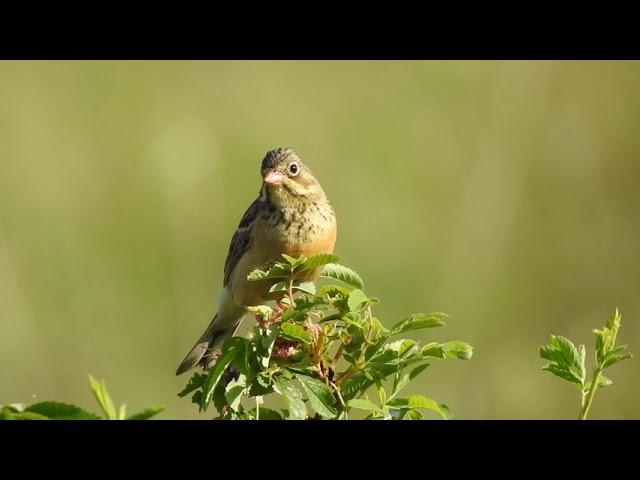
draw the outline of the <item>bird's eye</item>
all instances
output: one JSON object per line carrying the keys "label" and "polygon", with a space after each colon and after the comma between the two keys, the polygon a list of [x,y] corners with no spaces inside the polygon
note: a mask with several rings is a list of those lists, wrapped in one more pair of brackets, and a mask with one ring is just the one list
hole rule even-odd
{"label": "bird's eye", "polygon": [[289,169],[290,173],[294,176],[298,174],[299,170],[299,168],[298,164],[294,162],[289,165]]}

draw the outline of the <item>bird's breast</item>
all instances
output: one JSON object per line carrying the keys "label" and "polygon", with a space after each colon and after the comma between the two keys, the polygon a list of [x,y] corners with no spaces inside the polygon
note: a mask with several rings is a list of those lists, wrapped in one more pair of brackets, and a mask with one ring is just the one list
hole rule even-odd
{"label": "bird's breast", "polygon": [[[266,208],[255,221],[252,246],[240,263],[237,274],[234,279],[235,287],[234,296],[240,296],[235,300],[242,305],[253,305],[262,303],[267,299],[269,286],[266,282],[248,282],[245,277],[251,270],[282,259],[281,254],[283,253],[296,258],[302,256],[308,257],[333,252],[337,234],[337,223],[332,207],[328,204],[309,204],[305,208],[287,209]],[[317,277],[321,269],[305,272],[299,280],[311,280]]]}

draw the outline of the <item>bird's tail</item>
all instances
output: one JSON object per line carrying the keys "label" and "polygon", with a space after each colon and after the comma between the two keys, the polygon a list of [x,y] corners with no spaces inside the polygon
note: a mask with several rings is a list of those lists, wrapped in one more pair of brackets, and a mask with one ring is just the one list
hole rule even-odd
{"label": "bird's tail", "polygon": [[230,301],[230,296],[225,288],[220,298],[218,312],[208,326],[202,335],[181,363],[176,372],[177,376],[199,365],[206,369],[210,368],[217,358],[225,341],[234,335],[240,325],[245,311]]}
{"label": "bird's tail", "polygon": [[203,334],[181,363],[176,372],[177,376],[195,367],[200,364],[203,368],[208,369],[215,361],[220,352],[222,346],[227,339],[234,335],[241,322],[241,317],[234,323],[225,328],[220,329],[219,315],[216,315],[211,322]]}

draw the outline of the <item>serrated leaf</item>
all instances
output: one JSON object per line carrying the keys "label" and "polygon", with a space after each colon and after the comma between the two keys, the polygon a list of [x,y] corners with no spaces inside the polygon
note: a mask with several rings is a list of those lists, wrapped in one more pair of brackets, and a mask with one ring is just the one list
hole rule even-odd
{"label": "serrated leaf", "polygon": [[161,405],[156,405],[148,407],[141,411],[129,417],[128,420],[147,420],[155,416],[163,411],[165,407]]}
{"label": "serrated leaf", "polygon": [[539,353],[542,358],[549,360],[553,363],[545,365],[542,369],[550,372],[559,377],[581,386],[584,384],[586,375],[585,362],[586,351],[583,344],[578,349],[567,337],[551,335],[551,344],[539,347]]}
{"label": "serrated leaf", "polygon": [[118,416],[115,406],[106,388],[104,380],[100,381],[96,380],[93,376],[89,375],[90,387],[97,401],[104,413],[107,419],[112,420],[116,420]]}
{"label": "serrated leaf", "polygon": [[196,390],[200,388],[204,383],[207,377],[207,374],[195,372],[184,389],[178,394],[179,397],[183,397]]}
{"label": "serrated leaf", "polygon": [[576,384],[580,386],[583,384],[582,380],[567,368],[559,365],[555,363],[551,363],[542,367],[542,370],[548,371],[553,374],[568,381]]}
{"label": "serrated leaf", "polygon": [[347,407],[368,411],[384,416],[386,413],[383,409],[368,400],[362,399],[352,399],[347,402]]}
{"label": "serrated leaf", "polygon": [[41,415],[47,418],[57,420],[97,420],[102,418],[94,414],[74,405],[58,402],[47,401],[45,402],[40,402],[29,406],[24,409],[25,412],[29,412]]}
{"label": "serrated leaf", "polygon": [[303,420],[307,418],[307,412],[302,393],[288,380],[280,376],[276,381],[274,387],[277,393],[283,396],[288,408],[289,414],[287,418],[289,420]]}
{"label": "serrated leaf", "polygon": [[287,339],[301,341],[307,343],[312,342],[312,335],[300,325],[294,323],[286,322],[280,324],[280,332],[281,336]]}
{"label": "serrated leaf", "polygon": [[339,259],[338,255],[330,254],[322,254],[307,258],[302,262],[301,266],[296,269],[296,272],[311,270],[329,264],[335,264]]}
{"label": "serrated leaf", "polygon": [[431,328],[443,326],[445,324],[444,320],[448,315],[444,313],[436,312],[431,313],[415,313],[407,317],[393,326],[390,332],[391,336],[408,331],[426,328]]}
{"label": "serrated leaf", "polygon": [[304,375],[296,375],[296,377],[300,382],[304,388],[312,408],[321,416],[325,418],[336,418],[337,412],[333,407],[335,400],[331,388],[320,381]]}
{"label": "serrated leaf", "polygon": [[360,289],[364,289],[364,284],[360,276],[353,270],[345,266],[335,263],[326,264],[321,274],[322,277],[338,280],[354,288]]}
{"label": "serrated leaf", "polygon": [[347,301],[347,304],[350,312],[357,312],[367,303],[369,299],[363,291],[359,289],[356,289],[351,292]]}
{"label": "serrated leaf", "polygon": [[446,358],[455,358],[463,360],[468,360],[472,358],[473,353],[473,349],[471,345],[465,342],[459,341],[451,341],[445,343],[442,345],[445,352]]}
{"label": "serrated leaf", "polygon": [[201,410],[206,410],[210,403],[215,389],[227,367],[244,347],[243,339],[236,337],[232,337],[223,344],[223,351],[210,371],[202,387],[202,393]]}
{"label": "serrated leaf", "polygon": [[625,359],[631,358],[634,355],[630,352],[626,351],[626,346],[622,346],[614,349],[609,352],[605,357],[604,361],[602,365],[603,368],[607,368]]}

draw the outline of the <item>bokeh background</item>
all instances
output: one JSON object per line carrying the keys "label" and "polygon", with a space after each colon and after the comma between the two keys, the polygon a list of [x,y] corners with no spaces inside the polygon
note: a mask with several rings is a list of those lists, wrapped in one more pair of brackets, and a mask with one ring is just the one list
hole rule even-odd
{"label": "bokeh background", "polygon": [[[553,333],[566,335],[593,350],[592,328],[599,327],[618,306],[624,317],[619,340],[640,353],[639,241],[640,237],[640,62],[319,62],[274,62],[61,62],[54,62],[0,62],[0,404],[56,399],[95,409],[87,384],[87,373],[105,379],[117,403],[126,402],[131,410],[160,402],[168,407],[160,418],[203,418],[189,401],[176,396],[188,377],[174,377],[175,368],[212,317],[230,237],[244,211],[260,188],[259,163],[268,149],[291,145],[312,166],[337,210],[339,222],[337,254],[364,277],[368,293],[383,299],[376,311],[387,326],[414,311],[445,311],[452,315],[446,328],[428,331],[429,339],[465,339],[476,347],[471,362],[449,361],[432,366],[413,389],[451,405],[457,418],[576,418],[579,398],[573,387],[542,371],[537,349]],[[640,418],[639,358],[611,367],[612,388],[598,392],[591,414],[595,418]]]}

